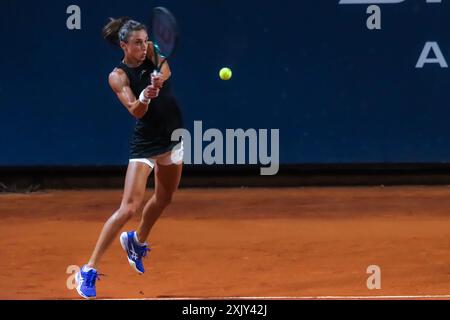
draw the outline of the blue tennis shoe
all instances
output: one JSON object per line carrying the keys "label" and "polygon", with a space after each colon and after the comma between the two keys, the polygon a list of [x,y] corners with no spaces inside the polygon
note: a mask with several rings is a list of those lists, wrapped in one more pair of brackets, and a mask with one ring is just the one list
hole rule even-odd
{"label": "blue tennis shoe", "polygon": [[98,274],[97,270],[83,266],[80,270],[76,275],[76,281],[77,285],[76,289],[79,295],[86,299],[92,299],[96,298],[96,282],[99,278],[99,274]]}
{"label": "blue tennis shoe", "polygon": [[131,232],[123,232],[120,237],[120,242],[122,247],[127,254],[128,261],[130,265],[134,270],[140,274],[144,274],[145,270],[142,262],[142,258],[147,256],[147,252],[150,251],[147,244],[138,244],[136,239],[136,235],[135,230]]}

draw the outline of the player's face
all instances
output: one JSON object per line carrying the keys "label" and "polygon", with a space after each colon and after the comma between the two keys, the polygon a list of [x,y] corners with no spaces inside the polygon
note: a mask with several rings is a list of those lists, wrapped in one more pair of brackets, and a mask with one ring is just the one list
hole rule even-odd
{"label": "player's face", "polygon": [[122,47],[124,49],[125,53],[128,57],[141,62],[144,61],[147,53],[148,43],[148,33],[144,30],[140,30],[138,31],[133,31],[130,36],[127,43],[124,43]]}

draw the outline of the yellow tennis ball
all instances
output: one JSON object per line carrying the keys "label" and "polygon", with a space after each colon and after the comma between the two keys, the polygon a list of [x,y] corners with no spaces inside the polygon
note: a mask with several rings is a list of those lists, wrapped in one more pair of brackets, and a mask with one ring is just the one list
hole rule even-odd
{"label": "yellow tennis ball", "polygon": [[222,68],[219,73],[221,79],[224,80],[230,80],[232,76],[232,71],[228,68],[224,67],[226,68]]}

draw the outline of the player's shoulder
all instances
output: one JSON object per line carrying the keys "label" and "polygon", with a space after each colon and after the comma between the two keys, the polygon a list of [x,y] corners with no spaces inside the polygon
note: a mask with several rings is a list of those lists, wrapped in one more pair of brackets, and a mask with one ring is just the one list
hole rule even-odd
{"label": "player's shoulder", "polygon": [[117,77],[121,78],[122,77],[126,77],[126,75],[125,71],[121,68],[116,67],[116,68],[113,69],[109,75],[109,78],[114,77],[112,78],[117,78]]}
{"label": "player's shoulder", "polygon": [[149,40],[148,43],[147,57],[150,61],[154,62],[154,46],[153,42]]}
{"label": "player's shoulder", "polygon": [[128,82],[128,77],[124,70],[120,68],[114,68],[109,75],[108,79],[111,84],[124,84]]}

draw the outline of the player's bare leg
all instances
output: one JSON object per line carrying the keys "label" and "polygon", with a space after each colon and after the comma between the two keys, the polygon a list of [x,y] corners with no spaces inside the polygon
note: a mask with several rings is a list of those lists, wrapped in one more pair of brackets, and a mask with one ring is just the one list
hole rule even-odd
{"label": "player's bare leg", "polygon": [[95,269],[99,260],[117,236],[122,227],[137,213],[144,199],[147,181],[152,169],[146,164],[138,162],[130,162],[127,171],[124,192],[120,207],[109,219],[105,224],[102,230],[94,250],[87,266]]}
{"label": "player's bare leg", "polygon": [[182,164],[175,164],[167,166],[156,164],[155,171],[155,191],[152,197],[146,204],[144,208],[141,221],[137,231],[137,236],[140,242],[145,242],[149,235],[152,228],[157,220],[163,212],[166,207],[171,203],[173,195],[178,188],[180,182],[182,171]]}

